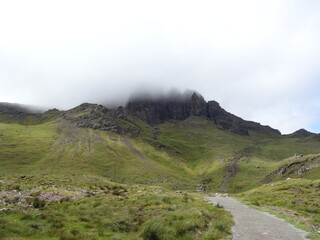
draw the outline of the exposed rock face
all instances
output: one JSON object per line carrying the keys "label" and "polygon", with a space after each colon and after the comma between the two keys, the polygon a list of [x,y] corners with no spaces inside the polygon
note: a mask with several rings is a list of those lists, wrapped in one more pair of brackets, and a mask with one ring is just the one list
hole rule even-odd
{"label": "exposed rock face", "polygon": [[145,98],[141,97],[131,98],[126,105],[125,110],[136,117],[150,124],[155,124],[162,123],[168,120],[183,120],[191,116],[204,116],[210,119],[223,129],[225,129],[237,134],[244,135],[248,135],[248,130],[262,131],[262,132],[274,134],[282,134],[278,131],[268,126],[263,126],[258,123],[246,121],[224,110],[217,102],[213,101],[206,102],[202,96],[195,92],[190,92],[185,94],[177,94],[169,97]]}
{"label": "exposed rock face", "polygon": [[72,109],[62,114],[62,118],[63,118],[72,122],[78,127],[85,128],[90,128],[104,131],[108,131],[113,132],[119,134],[124,134],[128,133],[132,136],[138,136],[140,132],[139,127],[130,122],[124,112],[122,107],[119,107],[117,110],[109,109],[101,105],[85,103],[79,106]]}
{"label": "exposed rock face", "polygon": [[275,177],[287,177],[293,175],[303,175],[309,171],[315,168],[320,168],[320,155],[316,155],[318,156],[311,157],[304,160],[298,161],[288,164],[286,164],[271,173],[264,178],[262,182],[264,183],[268,183],[272,181]]}
{"label": "exposed rock face", "polygon": [[127,104],[125,108],[128,113],[133,115],[146,122],[151,123],[161,123],[165,121],[170,119],[181,120],[185,119],[191,115],[191,111],[195,114],[199,113],[203,107],[201,99],[196,96],[192,99],[187,99],[182,96],[179,96],[175,98],[147,98],[149,99],[141,98],[135,98],[130,100]]}
{"label": "exposed rock face", "polygon": [[194,116],[198,116],[207,115],[207,104],[203,97],[202,96],[195,93],[193,93],[191,97],[190,103],[190,115]]}

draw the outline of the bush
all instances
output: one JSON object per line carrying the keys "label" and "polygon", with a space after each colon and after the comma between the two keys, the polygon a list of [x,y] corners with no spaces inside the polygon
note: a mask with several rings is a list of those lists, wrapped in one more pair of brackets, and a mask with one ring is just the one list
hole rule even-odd
{"label": "bush", "polygon": [[251,203],[256,206],[260,206],[260,202],[257,200],[255,200]]}
{"label": "bush", "polygon": [[218,221],[218,222],[214,224],[214,228],[215,228],[221,232],[224,232],[229,234],[229,232],[228,227],[226,223],[222,221]]}
{"label": "bush", "polygon": [[0,217],[0,230],[4,230],[6,227],[7,225],[8,227],[8,221],[4,219],[1,219]]}
{"label": "bush", "polygon": [[218,203],[216,205],[217,208],[223,208],[223,206]]}
{"label": "bush", "polygon": [[20,220],[33,220],[34,217],[30,214],[26,213],[24,213],[20,218]]}
{"label": "bush", "polygon": [[59,240],[80,240],[85,239],[84,236],[79,235],[79,233],[78,233],[75,235],[74,233],[63,231],[59,232],[58,231]]}
{"label": "bush", "polygon": [[172,202],[171,203],[171,198],[167,196],[164,196],[162,200],[163,200],[163,202],[167,204],[171,204]]}
{"label": "bush", "polygon": [[61,198],[59,202],[61,203],[70,201],[70,197],[65,197]]}
{"label": "bush", "polygon": [[174,230],[175,229],[169,229],[169,228],[164,226],[164,223],[161,222],[156,219],[154,219],[145,223],[143,227],[142,238],[145,240],[171,240],[175,239],[174,237],[176,234]]}
{"label": "bush", "polygon": [[37,197],[33,199],[33,204],[32,204],[34,208],[38,209],[42,209],[44,208],[46,204],[45,200],[41,200],[41,199]]}
{"label": "bush", "polygon": [[183,197],[183,200],[186,204],[189,200],[189,197],[187,193],[185,193]]}
{"label": "bush", "polygon": [[12,190],[15,190],[20,191],[21,189],[20,185],[18,184],[14,185],[12,188]]}

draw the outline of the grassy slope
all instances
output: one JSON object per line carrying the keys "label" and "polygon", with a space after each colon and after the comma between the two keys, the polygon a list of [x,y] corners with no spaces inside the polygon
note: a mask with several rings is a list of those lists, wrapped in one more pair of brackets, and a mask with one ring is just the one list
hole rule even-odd
{"label": "grassy slope", "polygon": [[246,204],[255,206],[259,206],[261,210],[269,211],[285,219],[301,228],[313,233],[312,239],[319,239],[318,232],[320,229],[320,180],[313,180],[296,178],[294,179],[284,180],[264,185],[258,188],[242,193],[235,195]]}
{"label": "grassy slope", "polygon": [[[6,196],[5,200],[9,205],[6,210],[0,211],[0,239],[53,239],[59,240],[120,239],[161,239],[165,240],[176,239],[186,240],[191,239],[224,239],[229,236],[232,223],[230,214],[215,206],[210,205],[188,194],[177,194],[158,187],[145,187],[137,185],[128,186],[116,184],[95,176],[78,176],[70,175],[44,175],[40,176],[28,175],[22,176],[12,175],[7,178],[2,176],[0,184],[0,190],[4,190],[9,195],[18,192],[22,193],[18,197]],[[59,201],[55,199],[46,201],[40,206],[36,200],[46,195],[55,195],[63,196]],[[20,202],[27,202],[32,206],[19,205]],[[80,196],[72,201],[73,196]]]}
{"label": "grassy slope", "polygon": [[[237,135],[219,129],[205,118],[192,117],[184,121],[170,122],[152,127],[135,119],[131,119],[141,130],[141,135],[136,138],[95,130],[75,127],[67,121],[58,119],[55,112],[47,118],[39,120],[32,117],[24,121],[24,126],[17,123],[0,123],[0,187],[4,189],[7,181],[16,184],[12,189],[30,189],[42,184],[47,186],[53,184],[60,185],[61,189],[77,188],[71,190],[102,189],[111,184],[107,180],[129,184],[123,200],[119,203],[115,201],[118,196],[111,193],[88,198],[84,198],[61,204],[54,204],[45,209],[44,219],[36,217],[38,210],[28,208],[22,213],[2,212],[0,228],[8,239],[20,239],[13,236],[35,237],[45,239],[59,235],[61,239],[86,238],[91,237],[96,239],[111,236],[115,239],[120,239],[130,231],[132,239],[138,239],[144,236],[144,232],[153,231],[166,234],[159,238],[164,240],[168,236],[178,236],[176,231],[169,227],[162,229],[161,225],[176,221],[185,227],[190,225],[190,229],[180,231],[188,234],[180,235],[181,239],[202,238],[209,232],[210,221],[215,227],[210,227],[213,236],[225,236],[229,230],[230,221],[222,211],[217,215],[216,209],[211,209],[213,215],[203,215],[203,220],[194,225],[181,215],[187,214],[184,209],[195,209],[187,219],[198,219],[197,210],[208,209],[208,206],[203,206],[196,200],[186,203],[184,197],[167,192],[159,194],[153,190],[136,189],[132,184],[159,185],[173,189],[194,189],[197,184],[204,184],[211,190],[219,190],[226,177],[226,167],[236,161],[235,173],[226,184],[228,192],[238,192],[260,186],[263,178],[268,174],[283,165],[288,157],[298,154],[319,153],[320,143],[310,138],[302,139],[267,135],[251,132],[250,137]],[[101,220],[96,209],[100,207],[99,211],[107,211],[112,208],[115,215],[112,221],[120,221],[125,228],[121,230],[107,222],[102,227],[98,224]],[[137,218],[135,206],[140,204],[150,206],[142,210],[143,219],[135,229],[136,223],[128,220]],[[276,190],[270,199],[270,205],[283,206],[288,203],[271,202],[272,197],[282,196],[284,192],[291,194],[290,190]],[[305,202],[314,200],[314,193],[303,189]],[[318,179],[318,168],[305,175],[305,179]],[[96,216],[88,223],[79,219],[84,215]],[[308,211],[296,208],[294,203],[291,207],[305,217]],[[21,180],[21,175],[27,175],[32,183],[26,183]],[[270,190],[266,184],[262,189],[261,197]],[[313,207],[308,213],[313,216],[318,216]],[[162,213],[158,220],[152,213]],[[92,229],[87,237],[84,229]],[[195,236],[199,228],[204,234]],[[308,188],[309,180],[301,181]],[[59,228],[59,221],[67,223]],[[263,201],[253,198],[253,202]],[[156,128],[157,135],[153,133]],[[223,219],[223,223],[218,222]],[[178,225],[174,229],[179,229]]]}
{"label": "grassy slope", "polygon": [[231,163],[238,156],[240,156],[237,162],[236,175],[231,180],[227,188],[231,192],[237,192],[250,189],[257,186],[261,185],[261,181],[266,175],[279,167],[283,164],[283,159],[287,158],[296,154],[303,154],[318,153],[320,149],[320,142],[311,139],[291,138],[272,135],[262,135],[255,132],[250,132],[250,137],[236,135],[229,132],[218,129],[215,125],[204,119],[198,118],[190,118],[185,121],[173,123],[167,123],[160,126],[161,133],[155,141],[159,145],[165,146],[165,149],[183,161],[198,174],[200,180],[213,190],[219,190],[219,187],[225,175],[225,166]]}
{"label": "grassy slope", "polygon": [[32,125],[6,124],[0,123],[0,132],[2,135],[0,138],[0,173],[4,174],[13,172],[23,174],[31,172],[35,174],[43,173],[52,174],[52,173],[75,174],[92,174],[100,176],[104,176],[114,181],[132,183],[162,183],[166,185],[181,187],[185,185],[192,185],[192,174],[186,170],[188,168],[177,162],[165,152],[160,151],[138,139],[127,139],[134,149],[134,151],[122,142],[119,135],[88,129],[76,128],[64,120],[58,123],[53,122],[37,125]]}
{"label": "grassy slope", "polygon": [[[82,128],[77,128],[65,120],[51,121],[36,125],[25,125],[0,123],[0,152],[0,172],[12,172],[59,173],[92,174],[106,177],[117,182],[162,185],[172,188],[193,188],[200,183],[215,191],[220,190],[220,186],[224,180],[228,192],[238,192],[260,186],[262,178],[283,164],[282,160],[296,154],[307,154],[319,152],[320,143],[312,139],[307,139],[262,135],[252,131],[249,137],[236,135],[229,132],[218,129],[216,125],[204,118],[192,117],[184,121],[170,122],[152,127],[135,119],[129,119],[142,129],[140,137],[134,138],[127,136],[121,136],[107,132]],[[235,161],[237,162],[234,171],[234,176],[227,176],[225,167]],[[156,136],[152,133],[155,128],[159,128]]]}

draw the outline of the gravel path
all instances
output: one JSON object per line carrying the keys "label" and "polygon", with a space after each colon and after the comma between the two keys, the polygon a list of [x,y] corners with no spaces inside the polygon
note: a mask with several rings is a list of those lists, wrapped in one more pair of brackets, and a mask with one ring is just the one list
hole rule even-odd
{"label": "gravel path", "polygon": [[307,232],[297,229],[283,220],[275,217],[267,213],[261,212],[257,210],[251,209],[239,202],[232,198],[228,197],[209,197],[210,202],[221,205],[227,210],[231,212],[234,217],[235,225],[232,230],[233,232],[233,239],[236,240],[304,240],[308,234]]}

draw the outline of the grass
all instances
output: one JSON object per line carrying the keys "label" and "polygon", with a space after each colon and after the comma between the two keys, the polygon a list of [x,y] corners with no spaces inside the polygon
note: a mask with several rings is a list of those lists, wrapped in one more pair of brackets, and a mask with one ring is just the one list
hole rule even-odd
{"label": "grass", "polygon": [[320,180],[313,180],[296,178],[296,179],[283,180],[268,184],[266,184],[258,188],[242,193],[234,195],[246,204],[260,207],[260,209],[270,211],[281,217],[286,219],[298,227],[313,233],[312,239],[318,239],[319,235],[318,231],[320,230]]}
{"label": "grass", "polygon": [[147,184],[152,182],[170,186],[173,188],[180,188],[186,185],[195,186],[194,179],[187,171],[187,166],[179,166],[179,163],[165,152],[156,150],[154,147],[138,139],[129,139],[134,149],[146,158],[142,161],[133,151],[120,141],[119,135],[89,129],[79,128],[75,128],[67,123],[63,122],[61,123],[51,122],[45,124],[30,126],[15,124],[6,124],[0,123],[0,131],[1,135],[0,146],[1,153],[0,158],[0,173],[21,173],[21,174],[33,172],[36,176],[39,171],[48,174],[75,174],[84,173],[107,177],[109,179],[118,182]]}
{"label": "grass", "polygon": [[[0,123],[0,171],[18,173],[37,171],[53,174],[65,173],[70,174],[86,173],[105,177],[116,182],[160,185],[176,189],[194,189],[199,184],[205,185],[209,189],[213,191],[219,191],[220,186],[226,177],[226,166],[234,161],[236,156],[240,153],[241,157],[237,163],[235,174],[225,183],[227,191],[235,193],[251,189],[260,185],[262,178],[282,165],[284,159],[296,154],[303,154],[316,153],[320,147],[320,143],[312,139],[290,138],[286,136],[266,135],[250,131],[251,136],[240,136],[220,129],[207,119],[199,117],[191,117],[183,121],[172,121],[152,127],[130,116],[129,123],[123,127],[129,129],[131,125],[140,130],[140,137],[130,137],[130,134],[125,137],[131,146],[127,146],[117,134],[86,128],[78,128],[67,121],[57,119],[57,112],[53,111],[48,118],[55,120],[33,125],[23,125],[15,123]],[[155,127],[159,130],[155,137],[152,133]]]}
{"label": "grass", "polygon": [[[1,239],[122,239],[157,239],[161,240],[178,239],[227,239],[230,235],[230,229],[233,223],[230,214],[220,208],[206,203],[200,198],[191,194],[179,194],[157,187],[148,187],[136,185],[130,186],[117,184],[93,177],[84,176],[79,178],[67,176],[59,176],[60,180],[56,181],[58,176],[47,176],[42,185],[36,187],[37,179],[30,178],[29,176],[17,177],[2,180],[1,190],[8,190],[14,185],[19,185],[19,189],[22,193],[35,187],[39,192],[39,187],[42,192],[53,191],[51,187],[55,183],[54,191],[62,193],[69,193],[76,189],[87,192],[91,192],[95,189],[104,189],[95,195],[88,194],[75,200],[64,198],[59,201],[48,201],[44,203],[41,193],[34,197],[31,206],[8,205],[6,210],[0,212],[0,233]],[[67,184],[66,180],[74,179],[73,184]]]}
{"label": "grass", "polygon": [[220,129],[205,118],[197,117],[190,117],[184,121],[168,122],[158,126],[161,133],[154,139],[148,140],[153,144],[159,146],[165,151],[188,166],[198,178],[202,184],[206,184],[207,188],[213,191],[218,191],[225,174],[225,166],[231,163],[240,152],[241,157],[237,163],[236,173],[227,185],[228,191],[235,193],[251,189],[260,186],[263,178],[271,172],[278,168],[284,163],[283,159],[290,157],[296,154],[303,154],[318,153],[320,146],[320,142],[311,139],[291,138],[285,136],[267,135],[251,131],[249,136],[240,136]]}
{"label": "grass", "polygon": [[[228,237],[232,222],[230,216],[222,209],[202,203],[201,199],[188,195],[175,194],[171,190],[178,189],[195,190],[197,185],[202,184],[210,191],[220,191],[223,183],[226,191],[233,193],[246,192],[237,196],[248,203],[263,206],[275,207],[274,211],[283,213],[283,207],[307,219],[309,228],[319,225],[319,167],[300,176],[305,179],[295,179],[262,186],[262,178],[285,164],[292,155],[319,153],[320,142],[310,138],[305,139],[273,135],[250,131],[250,136],[240,136],[218,128],[214,123],[203,117],[191,117],[183,121],[170,121],[153,127],[131,116],[127,120],[121,119],[115,120],[124,133],[121,135],[110,132],[77,127],[69,121],[60,118],[61,111],[51,111],[40,117],[32,116],[22,119],[17,119],[11,116],[0,115],[0,177],[0,188],[10,194],[3,199],[11,210],[0,212],[0,238],[13,239],[119,239],[127,238],[132,239],[220,239]],[[80,118],[88,112],[80,112],[75,108],[70,116]],[[26,196],[18,198],[13,195],[14,191],[23,192]],[[45,196],[51,196],[55,201],[47,201]],[[18,202],[23,202],[23,206],[17,206]],[[294,214],[289,214],[290,218],[294,218]]]}

